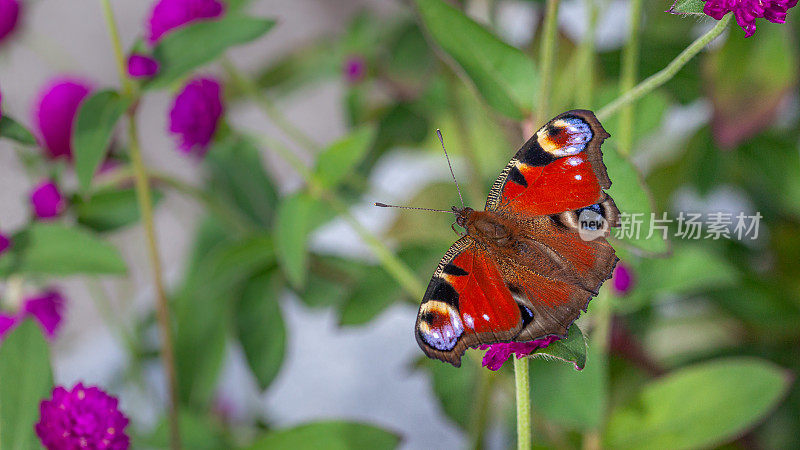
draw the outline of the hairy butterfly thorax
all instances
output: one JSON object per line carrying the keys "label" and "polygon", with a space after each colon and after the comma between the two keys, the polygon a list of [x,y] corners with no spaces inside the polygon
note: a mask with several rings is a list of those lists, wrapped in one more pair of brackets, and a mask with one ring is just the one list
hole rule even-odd
{"label": "hairy butterfly thorax", "polygon": [[435,270],[422,301],[415,324],[415,336],[421,348],[428,356],[460,366],[461,357],[467,348],[483,344],[514,341],[529,341],[551,335],[563,336],[610,276],[618,259],[606,240],[611,226],[618,226],[619,212],[610,196],[604,191],[611,183],[602,160],[601,144],[609,136],[591,111],[576,110],[563,113],[548,122],[526,142],[503,170],[491,189],[483,212],[465,206],[452,208],[456,224],[466,232],[451,246]]}

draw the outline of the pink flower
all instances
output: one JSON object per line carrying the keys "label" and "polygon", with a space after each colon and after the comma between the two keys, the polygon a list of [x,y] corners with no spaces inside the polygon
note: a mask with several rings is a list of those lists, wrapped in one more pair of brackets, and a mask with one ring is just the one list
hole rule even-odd
{"label": "pink flower", "polygon": [[756,31],[755,18],[764,18],[773,23],[785,23],[787,10],[797,5],[797,0],[705,0],[704,13],[718,20],[722,19],[723,16],[729,12],[733,12],[738,24],[745,32],[746,37],[749,37]]}
{"label": "pink flower", "polygon": [[159,70],[159,65],[158,61],[145,55],[137,54],[131,54],[128,59],[128,74],[134,78],[146,78],[154,76]]}
{"label": "pink flower", "polygon": [[62,313],[65,301],[62,295],[58,292],[54,290],[49,290],[39,296],[28,298],[24,302],[21,314],[21,317],[32,316],[38,321],[49,338],[54,338],[62,322]]}
{"label": "pink flower", "polygon": [[74,79],[61,78],[53,80],[41,91],[39,100],[34,109],[34,122],[39,129],[40,141],[50,157],[54,158],[63,157],[72,159],[71,136],[77,111],[84,98],[89,95],[91,89],[87,83]]}
{"label": "pink flower", "polygon": [[366,72],[366,61],[360,56],[350,56],[345,62],[343,70],[343,74],[346,81],[350,83],[358,83],[364,79]]}
{"label": "pink flower", "polygon": [[11,242],[10,238],[1,232],[0,233],[0,255],[2,255],[6,250],[10,248],[11,244]]}
{"label": "pink flower", "polygon": [[0,340],[18,324],[27,317],[32,317],[40,324],[46,336],[50,339],[55,338],[62,321],[62,312],[66,302],[64,298],[58,291],[51,289],[39,295],[25,299],[19,312],[15,314],[0,313]]}
{"label": "pink flower", "polygon": [[203,155],[212,139],[223,111],[220,84],[215,80],[207,78],[198,78],[190,81],[175,98],[170,113],[170,131],[179,137],[179,149],[185,153],[195,153]]}
{"label": "pink flower", "polygon": [[16,316],[3,313],[0,313],[0,343],[3,339],[16,325],[18,320]]}
{"label": "pink flower", "polygon": [[155,3],[148,20],[148,27],[149,33],[147,38],[150,44],[155,44],[166,34],[173,29],[198,20],[218,17],[222,15],[224,11],[224,4],[218,0],[160,0]]}
{"label": "pink flower", "polygon": [[545,348],[553,342],[560,339],[557,335],[551,335],[543,338],[527,342],[520,342],[498,343],[490,345],[482,345],[478,348],[482,350],[487,350],[482,361],[482,365],[493,371],[499,370],[503,364],[512,354],[516,354],[517,358],[520,359],[531,354],[538,349]]}
{"label": "pink flower", "polygon": [[622,296],[628,294],[632,288],[634,283],[632,270],[627,265],[620,261],[617,264],[612,275],[612,287],[616,294]]}
{"label": "pink flower", "polygon": [[57,186],[54,182],[48,180],[41,183],[35,187],[30,196],[30,200],[34,211],[35,216],[41,219],[47,219],[59,216],[64,210],[66,206],[66,201],[60,192]]}
{"label": "pink flower", "polygon": [[119,410],[118,400],[97,387],[86,387],[81,383],[77,383],[70,392],[60,385],[53,390],[51,399],[43,400],[40,405],[40,420],[35,426],[35,431],[44,446],[48,449],[95,449],[118,450],[128,449],[130,445],[129,436],[124,432],[130,420]]}
{"label": "pink flower", "polygon": [[17,24],[19,16],[19,5],[17,0],[0,0],[0,43],[13,32]]}

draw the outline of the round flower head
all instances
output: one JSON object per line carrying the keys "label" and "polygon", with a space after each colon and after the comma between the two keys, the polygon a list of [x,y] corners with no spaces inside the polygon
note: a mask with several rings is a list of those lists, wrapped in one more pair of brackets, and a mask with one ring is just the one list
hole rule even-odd
{"label": "round flower head", "polygon": [[44,330],[46,335],[50,338],[54,337],[61,324],[62,318],[62,312],[65,301],[62,295],[53,289],[38,296],[27,298],[24,302],[23,306],[22,317],[30,315],[36,318]]}
{"label": "round flower head", "polygon": [[479,347],[482,350],[487,350],[482,361],[482,365],[493,371],[499,370],[512,354],[516,354],[517,358],[520,359],[530,354],[539,349],[544,348],[560,338],[558,336],[552,335],[537,340],[526,342],[520,342],[498,343],[490,345],[483,345]]}
{"label": "round flower head", "polygon": [[159,70],[159,63],[154,59],[144,55],[138,54],[132,54],[128,60],[128,72],[131,77],[136,78],[146,78],[154,76]]}
{"label": "round flower head", "polygon": [[120,450],[129,449],[130,441],[124,430],[130,420],[118,409],[118,400],[96,387],[86,387],[79,382],[71,391],[59,386],[54,389],[51,399],[42,401],[40,405],[40,420],[35,426],[35,430],[43,445],[48,449],[97,449]]}
{"label": "round flower head", "polygon": [[62,213],[66,206],[66,202],[55,183],[49,180],[41,183],[35,187],[30,196],[30,200],[32,205],[35,216],[42,219],[47,219],[56,217]]}
{"label": "round flower head", "polygon": [[633,288],[633,275],[631,269],[625,264],[620,261],[617,264],[612,275],[612,289],[619,295],[626,295]]}
{"label": "round flower head", "polygon": [[223,110],[220,85],[216,80],[205,78],[198,78],[190,81],[175,98],[170,113],[170,131],[179,137],[178,148],[185,153],[191,153],[204,154],[215,132]]}
{"label": "round flower head", "polygon": [[0,0],[0,43],[13,32],[17,24],[19,15],[19,4],[17,0]]}
{"label": "round flower head", "polygon": [[53,158],[63,157],[70,158],[72,154],[71,141],[71,136],[76,114],[82,101],[90,92],[89,85],[79,80],[69,79],[58,79],[50,82],[41,92],[39,100],[34,109],[34,122],[38,128],[40,140],[48,155]]}
{"label": "round flower head", "polygon": [[148,29],[149,33],[147,39],[151,44],[155,44],[160,38],[173,29],[197,20],[213,18],[221,16],[224,11],[224,6],[222,2],[218,0],[159,0],[155,3],[148,20]]}
{"label": "round flower head", "polygon": [[745,32],[746,37],[750,36],[756,31],[755,18],[764,18],[774,23],[784,23],[788,9],[796,6],[798,0],[705,0],[704,13],[718,20],[722,19],[724,15],[730,12],[734,13],[737,23]]}

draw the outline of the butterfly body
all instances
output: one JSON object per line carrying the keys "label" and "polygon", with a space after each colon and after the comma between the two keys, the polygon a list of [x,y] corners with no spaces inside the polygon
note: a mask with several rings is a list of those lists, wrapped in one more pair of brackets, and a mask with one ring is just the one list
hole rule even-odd
{"label": "butterfly body", "polygon": [[[617,223],[619,213],[611,198],[602,190],[610,186],[599,145],[608,135],[590,111],[569,111],[553,119],[524,144],[493,185],[484,212],[468,208],[453,208],[457,223],[466,233],[449,249],[435,271],[424,297],[417,317],[415,335],[420,346],[427,355],[459,366],[461,357],[467,347],[501,342],[534,340],[549,335],[566,335],[568,328],[610,275],[617,260],[613,249],[605,240],[608,228]],[[580,222],[585,214],[601,218],[604,226],[592,240],[583,240]]]}

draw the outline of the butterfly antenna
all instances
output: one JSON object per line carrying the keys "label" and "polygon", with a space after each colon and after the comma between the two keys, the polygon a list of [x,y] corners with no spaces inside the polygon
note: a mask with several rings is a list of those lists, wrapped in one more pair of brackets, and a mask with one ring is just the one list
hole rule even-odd
{"label": "butterfly antenna", "polygon": [[458,182],[456,178],[448,155],[446,151],[445,146],[443,142],[443,138],[440,129],[436,129],[436,133],[440,142],[448,163],[449,168],[453,179],[457,188],[458,194],[463,208],[465,206]]}
{"label": "butterfly antenna", "polygon": [[450,211],[446,210],[433,209],[429,208],[414,207],[404,206],[391,205],[383,203],[377,202],[373,204],[378,207],[396,208],[405,209],[420,210],[436,212],[442,212],[446,213],[455,214],[455,212],[451,210]]}

